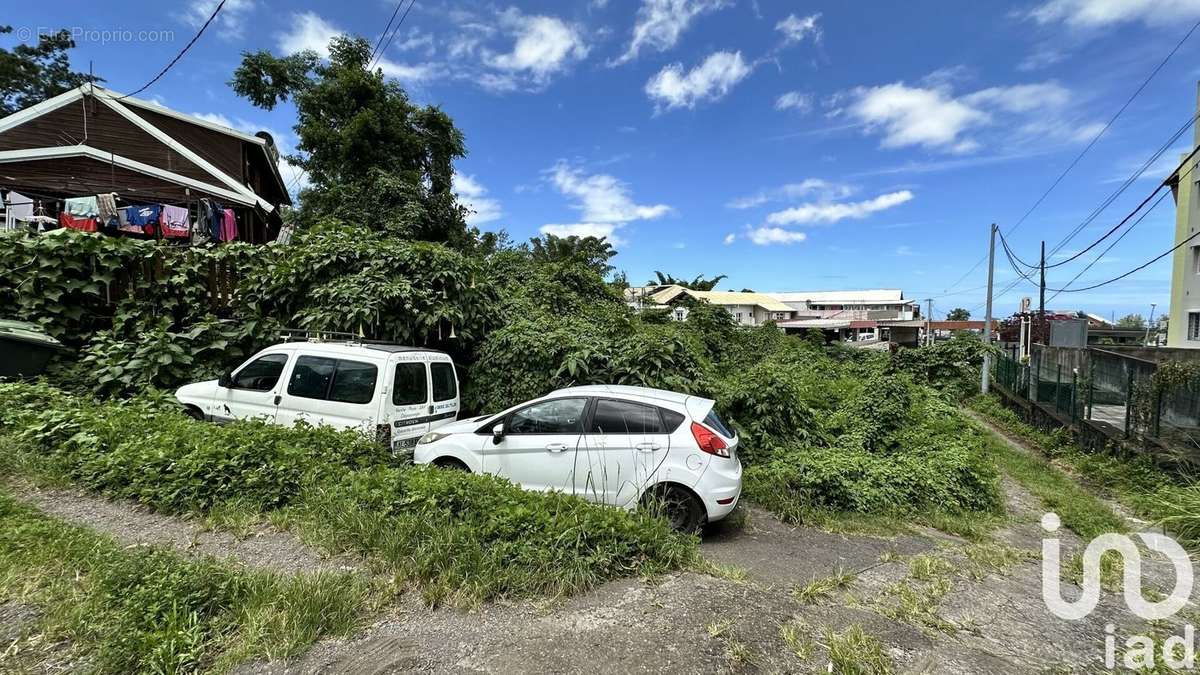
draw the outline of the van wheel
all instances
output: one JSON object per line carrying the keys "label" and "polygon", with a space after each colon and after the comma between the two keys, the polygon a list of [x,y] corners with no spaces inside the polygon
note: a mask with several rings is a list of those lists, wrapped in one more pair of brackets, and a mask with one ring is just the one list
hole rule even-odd
{"label": "van wheel", "polygon": [[200,421],[204,421],[204,415],[200,409],[190,405],[184,407],[184,413],[193,419]]}
{"label": "van wheel", "polygon": [[448,457],[444,457],[435,460],[431,463],[436,467],[454,471],[460,471],[470,473],[469,468],[464,463],[457,459]]}
{"label": "van wheel", "polygon": [[641,499],[641,507],[652,515],[664,518],[673,530],[688,534],[698,534],[707,520],[707,514],[703,504],[696,495],[686,488],[676,485],[660,485],[646,492]]}

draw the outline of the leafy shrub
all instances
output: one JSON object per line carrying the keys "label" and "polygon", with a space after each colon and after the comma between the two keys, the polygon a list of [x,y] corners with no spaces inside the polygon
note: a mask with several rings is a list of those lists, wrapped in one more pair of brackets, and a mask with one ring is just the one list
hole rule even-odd
{"label": "leafy shrub", "polygon": [[949,340],[915,348],[900,348],[894,356],[894,364],[897,369],[907,372],[919,381],[950,393],[961,400],[977,389],[984,352],[996,349],[985,345],[979,336],[970,331],[956,331]]}
{"label": "leafy shrub", "polygon": [[178,409],[140,400],[118,403],[101,403],[79,398],[54,396],[47,385],[0,384],[0,432],[16,433],[19,439],[33,444],[52,471],[69,478],[84,487],[117,497],[134,499],[170,513],[201,511],[234,499],[263,510],[290,503],[308,482],[325,478],[341,468],[365,466],[390,460],[387,450],[359,434],[318,427],[281,428],[258,421],[241,421],[223,426],[197,423]]}

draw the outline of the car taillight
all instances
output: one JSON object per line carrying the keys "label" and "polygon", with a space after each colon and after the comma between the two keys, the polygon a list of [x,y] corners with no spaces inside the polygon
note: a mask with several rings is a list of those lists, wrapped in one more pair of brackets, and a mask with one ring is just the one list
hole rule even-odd
{"label": "car taillight", "polygon": [[693,422],[691,425],[691,431],[700,449],[705,452],[713,455],[727,458],[730,457],[727,444],[714,432],[700,424]]}

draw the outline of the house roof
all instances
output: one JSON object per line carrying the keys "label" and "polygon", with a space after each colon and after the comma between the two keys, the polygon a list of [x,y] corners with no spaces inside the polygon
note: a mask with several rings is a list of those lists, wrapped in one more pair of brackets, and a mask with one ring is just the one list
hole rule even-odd
{"label": "house roof", "polygon": [[904,301],[902,289],[866,289],[864,290],[821,291],[777,292],[765,294],[783,302],[799,302],[845,304],[874,304],[895,303]]}
{"label": "house roof", "polygon": [[149,174],[161,179],[247,205],[255,205],[270,213],[276,207],[245,184],[149,121],[130,107],[146,110],[237,139],[260,149],[286,201],[287,190],[277,168],[274,146],[264,138],[247,134],[143,100],[124,96],[102,87],[86,84],[0,119],[0,135],[84,98],[99,102],[141,131],[202,170],[211,180],[199,180],[194,177],[184,182],[176,172],[127,159],[88,144],[86,137],[75,145],[63,145],[7,151],[2,161],[8,162],[53,159],[64,156],[84,156],[122,164],[128,169]]}
{"label": "house roof", "polygon": [[658,304],[665,304],[684,294],[717,305],[727,306],[732,305],[748,305],[761,307],[767,311],[792,312],[793,308],[766,294],[753,292],[713,291],[699,291],[685,288],[681,286],[671,285],[649,296],[652,301]]}

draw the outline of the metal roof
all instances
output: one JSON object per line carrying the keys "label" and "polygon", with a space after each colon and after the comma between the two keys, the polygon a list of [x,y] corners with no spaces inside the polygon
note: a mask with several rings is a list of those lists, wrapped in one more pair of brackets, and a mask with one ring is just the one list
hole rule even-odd
{"label": "metal roof", "polygon": [[714,291],[700,291],[689,289],[679,286],[670,286],[648,297],[657,304],[664,304],[676,298],[682,294],[686,294],[697,299],[705,300],[711,304],[724,306],[735,305],[749,305],[761,307],[769,311],[792,312],[793,308],[766,294],[754,292]]}
{"label": "metal roof", "polygon": [[902,290],[898,289],[866,289],[864,290],[779,292],[765,293],[773,298],[783,302],[798,302],[844,304],[894,303],[905,302]]}

